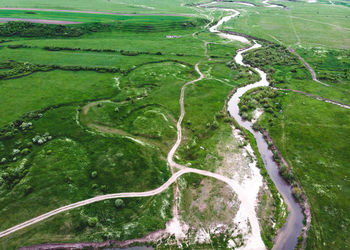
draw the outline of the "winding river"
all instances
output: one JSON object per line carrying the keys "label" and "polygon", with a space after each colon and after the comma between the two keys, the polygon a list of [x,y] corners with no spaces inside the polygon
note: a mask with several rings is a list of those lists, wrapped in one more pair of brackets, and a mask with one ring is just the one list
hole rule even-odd
{"label": "winding river", "polygon": [[[288,211],[289,213],[285,225],[280,229],[276,238],[275,239],[274,249],[294,249],[297,243],[297,237],[302,233],[304,215],[300,206],[295,200],[292,194],[291,187],[279,174],[278,166],[273,159],[273,155],[272,151],[268,149],[268,146],[261,133],[253,130],[251,122],[243,120],[239,114],[239,108],[238,106],[240,99],[248,90],[259,87],[264,87],[269,86],[266,73],[257,68],[253,69],[260,75],[261,80],[257,82],[237,89],[237,90],[228,102],[228,110],[231,116],[237,121],[239,125],[250,131],[255,137],[259,151],[264,162],[265,167],[271,179],[275,184],[278,190],[288,207]],[[220,36],[228,39],[242,41],[240,42],[245,42],[246,38],[238,36],[229,36],[226,34],[219,31],[217,27],[240,14],[237,10],[228,10],[235,13],[233,14],[222,18],[217,24],[210,28],[210,32],[216,33]],[[235,60],[237,64],[247,67],[252,67],[243,63],[243,54],[250,50],[259,48],[262,46],[255,41],[255,44],[248,48],[240,51],[235,57]]]}

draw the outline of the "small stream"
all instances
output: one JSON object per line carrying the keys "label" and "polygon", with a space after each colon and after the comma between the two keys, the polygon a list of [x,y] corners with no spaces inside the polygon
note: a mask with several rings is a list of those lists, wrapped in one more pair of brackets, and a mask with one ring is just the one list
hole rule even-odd
{"label": "small stream", "polygon": [[[273,159],[273,153],[268,148],[268,146],[262,134],[252,129],[252,123],[248,121],[244,121],[239,114],[239,109],[238,105],[241,96],[243,96],[248,90],[259,87],[268,86],[269,84],[266,78],[266,73],[256,68],[254,68],[261,77],[260,81],[238,89],[236,93],[231,98],[228,103],[228,110],[231,116],[237,121],[239,125],[250,131],[255,137],[259,151],[264,162],[265,167],[272,181],[273,181],[288,207],[288,212],[289,212],[287,220],[284,226],[279,231],[275,240],[274,249],[294,249],[297,243],[297,237],[301,234],[303,226],[303,221],[304,217],[300,205],[295,200],[292,194],[291,187],[280,175],[277,164]],[[261,45],[256,43],[256,44],[249,48],[238,53],[234,61],[243,66],[250,66],[244,64],[242,61],[242,54],[249,50],[261,47]]]}
{"label": "small stream", "polygon": [[[286,223],[279,231],[275,239],[275,243],[273,249],[294,249],[297,243],[298,236],[302,233],[304,215],[300,206],[295,200],[292,194],[291,187],[280,175],[278,166],[274,160],[272,151],[268,149],[268,145],[264,139],[263,135],[259,132],[252,130],[252,123],[248,121],[244,121],[239,114],[239,108],[238,106],[240,99],[248,90],[259,87],[269,86],[266,73],[257,68],[254,68],[256,72],[260,75],[261,80],[255,83],[239,88],[231,98],[228,103],[228,110],[231,116],[237,121],[239,125],[250,131],[255,137],[259,151],[264,162],[265,167],[272,181],[273,181],[288,207],[288,215]],[[218,30],[218,27],[225,22],[239,15],[238,11],[229,9],[228,11],[235,12],[235,14],[227,16],[221,19],[217,24],[210,28],[210,32],[215,33],[222,37],[233,40],[237,40],[243,42],[246,38],[238,36],[228,36]],[[262,46],[255,42],[254,45],[241,51],[234,57],[237,64],[247,67],[251,67],[243,63],[243,54],[250,50],[259,48]]]}

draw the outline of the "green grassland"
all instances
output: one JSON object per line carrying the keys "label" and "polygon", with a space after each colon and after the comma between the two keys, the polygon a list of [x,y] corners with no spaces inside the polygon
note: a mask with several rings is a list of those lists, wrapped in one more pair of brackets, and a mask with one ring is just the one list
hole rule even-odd
{"label": "green grassland", "polygon": [[[307,249],[343,249],[348,247],[349,222],[348,199],[349,185],[347,179],[348,174],[349,144],[349,113],[348,109],[325,103],[321,101],[296,93],[264,89],[253,89],[242,98],[240,107],[242,112],[249,119],[256,108],[263,108],[265,113],[258,123],[261,127],[266,128],[285,158],[291,166],[296,179],[303,187],[310,202],[312,218],[311,227],[307,242]],[[311,74],[297,58],[282,47],[266,45],[264,49],[248,52],[245,58],[245,62],[260,67],[268,73],[273,86],[284,89],[291,89],[298,90],[349,104],[348,91],[349,91],[348,62],[347,51],[317,48],[313,49],[298,49],[299,53],[313,64],[320,80],[331,86],[325,86],[311,80]]]}
{"label": "green grassland", "polygon": [[54,71],[53,72],[35,73],[27,77],[5,81],[2,81],[0,91],[3,100],[0,105],[2,112],[0,123],[3,126],[8,123],[21,117],[22,114],[35,110],[40,110],[55,105],[66,103],[77,103],[88,100],[101,98],[106,96],[110,96],[117,92],[114,80],[114,75],[110,74],[101,74],[93,72],[78,72]]}
{"label": "green grassland", "polygon": [[291,165],[296,178],[305,190],[311,206],[312,220],[311,227],[308,238],[308,249],[346,249],[349,245],[349,204],[350,188],[348,178],[349,174],[349,157],[348,150],[349,144],[348,137],[350,133],[350,129],[348,125],[350,121],[350,114],[348,110],[294,93],[288,93],[280,97],[283,112],[275,116],[266,113],[260,123],[263,127],[267,127],[269,132],[283,155]]}
{"label": "green grassland", "polygon": [[40,8],[78,10],[103,11],[133,13],[192,13],[193,11],[187,7],[180,4],[184,3],[188,3],[199,2],[190,0],[183,1],[179,0],[170,1],[154,0],[146,2],[142,0],[125,0],[121,1],[103,0],[90,1],[80,0],[74,1],[74,2],[66,0],[60,1],[59,3],[55,2],[48,2],[44,0],[35,1],[31,0],[30,1],[22,0],[15,0],[10,2],[2,0],[0,1],[0,5],[4,7],[21,8]]}
{"label": "green grassland", "polygon": [[322,53],[315,53],[315,50],[311,50],[301,49],[299,50],[311,64],[316,66],[315,68],[318,78],[323,82],[330,85],[326,86],[312,80],[310,72],[297,57],[292,54],[283,46],[270,45],[262,49],[252,52],[248,52],[244,60],[254,66],[262,67],[269,75],[274,86],[279,88],[299,90],[326,98],[335,100],[350,105],[349,92],[350,83],[349,78],[349,69],[347,66],[350,62],[346,52],[342,50],[321,49]]}
{"label": "green grassland", "polygon": [[[232,87],[244,82],[249,73],[245,71],[235,72],[231,56],[242,44],[236,43],[222,45],[216,44],[209,45],[208,52],[213,59],[208,65],[204,51],[204,37],[210,37],[206,30],[193,37],[194,31],[200,31],[200,27],[180,27],[166,32],[162,29],[145,32],[123,28],[83,35],[79,38],[26,38],[15,36],[1,49],[2,74],[8,74],[8,78],[0,81],[0,90],[3,97],[1,122],[0,189],[1,195],[0,220],[7,221],[0,226],[2,230],[61,206],[101,194],[150,190],[159,186],[169,178],[170,170],[164,160],[176,137],[175,121],[179,115],[179,104],[180,90],[183,84],[198,77],[194,70],[194,64],[202,60],[201,68],[210,74],[210,68],[215,68],[214,77],[227,79],[225,83],[215,80],[206,80],[186,91],[186,96],[191,95],[186,106],[188,113],[185,118],[186,124],[192,124],[183,131],[190,138],[195,134],[208,132],[207,123],[213,123],[214,114],[221,110],[225,99]],[[172,195],[170,190],[159,196],[141,199],[125,199],[125,208],[115,209],[114,201],[102,202],[65,213],[0,240],[1,249],[6,249],[39,243],[52,242],[103,241],[108,239],[125,240],[144,236],[148,233],[164,227],[171,215]],[[147,144],[137,143],[121,133],[112,133],[88,127],[91,123],[121,130]],[[45,46],[82,49],[73,50],[48,51]],[[155,27],[161,27],[165,19],[157,17]],[[98,102],[89,109],[88,113],[84,115],[84,106]],[[141,19],[131,19],[140,27],[145,20]],[[200,107],[215,100],[207,111]],[[177,35],[182,37],[175,39],[167,39],[166,35]],[[102,73],[104,69],[119,69],[115,71]],[[132,52],[148,52],[132,56]],[[239,76],[237,81],[231,80],[232,76]],[[177,22],[170,16],[169,23]],[[213,131],[206,139],[214,136]]]}
{"label": "green grassland", "polygon": [[349,49],[349,37],[350,33],[349,10],[347,7],[337,6],[333,7],[323,4],[310,4],[297,1],[299,2],[288,2],[282,3],[290,9],[281,11],[279,8],[257,8],[253,11],[242,12],[240,17],[225,23],[222,29],[235,31],[262,38],[272,41],[276,43],[281,43],[287,46],[321,47]]}
{"label": "green grassland", "polygon": [[[185,115],[183,123],[183,142],[176,156],[178,162],[215,172],[221,159],[217,147],[231,132],[230,119],[224,117],[223,109],[227,95],[234,87],[258,81],[257,74],[235,64],[232,60],[236,50],[247,45],[236,42],[227,43],[202,28],[207,22],[197,17],[153,16],[114,16],[110,15],[36,11],[34,15],[22,11],[0,11],[1,17],[15,17],[74,21],[87,23],[98,22],[110,25],[106,30],[83,32],[78,37],[48,36],[25,37],[17,34],[0,39],[0,75],[9,74],[0,80],[0,139],[0,231],[61,206],[102,194],[150,190],[158,187],[171,176],[165,160],[168,151],[176,139],[176,122],[180,112],[179,101],[181,86],[198,77],[193,67],[197,62],[207,78],[187,87],[185,93]],[[344,249],[349,247],[349,206],[348,163],[349,111],[296,93],[258,91],[249,94],[261,96],[250,106],[252,99],[246,100],[248,117],[256,106],[266,110],[258,125],[266,128],[293,169],[296,178],[302,185],[310,202],[313,218],[308,240],[308,249]],[[336,1],[333,7],[326,1],[313,4],[302,2],[282,2],[290,9],[267,8],[258,1],[252,1],[259,7],[253,7],[228,3],[217,3],[222,7],[233,6],[241,11],[241,16],[225,24],[222,28],[262,38],[281,45],[277,46],[262,42],[264,48],[246,53],[246,63],[261,67],[267,74],[275,87],[299,90],[349,104],[349,10],[345,2]],[[172,193],[170,188],[160,195],[148,198],[123,199],[124,207],[116,208],[114,200],[97,203],[64,213],[0,239],[0,249],[14,249],[26,245],[50,242],[77,242],[134,239],[164,227],[171,216]],[[47,8],[135,13],[176,13],[199,14],[189,5],[200,2],[191,0],[179,1],[142,0],[122,1],[105,0],[85,1],[48,1],[0,0],[0,7]],[[259,210],[264,240],[270,247],[274,233],[269,229],[274,213],[281,208],[275,205],[269,190],[262,197]],[[313,66],[321,81],[331,85],[327,87],[313,81],[309,72],[298,59],[287,51],[286,46],[291,46]],[[199,183],[204,179],[193,174],[180,179],[193,194],[201,192]],[[212,13],[216,21],[222,14],[222,10]],[[192,200],[187,197],[185,209]],[[168,35],[180,36],[169,40]],[[206,56],[204,42],[208,42]],[[213,189],[222,187],[214,183]],[[5,65],[16,65],[12,69]],[[134,137],[138,142],[127,137]]]}
{"label": "green grassland", "polygon": [[114,22],[119,23],[123,23],[131,26],[136,24],[151,25],[156,23],[155,19],[156,20],[163,20],[164,24],[168,24],[172,21],[176,21],[180,22],[184,20],[189,20],[189,17],[181,16],[131,16],[115,15],[101,14],[79,13],[62,12],[40,11],[14,10],[0,10],[0,14],[2,18],[15,18],[34,19],[55,20],[59,20],[75,22],[83,22],[81,23],[90,22],[97,22],[112,23]]}

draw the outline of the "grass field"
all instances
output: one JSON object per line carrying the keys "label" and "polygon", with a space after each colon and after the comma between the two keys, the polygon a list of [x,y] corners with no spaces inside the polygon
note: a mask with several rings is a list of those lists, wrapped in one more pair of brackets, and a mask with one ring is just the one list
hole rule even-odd
{"label": "grass field", "polygon": [[22,114],[35,110],[40,110],[55,105],[73,103],[77,103],[88,100],[101,98],[109,95],[110,96],[118,91],[115,85],[114,75],[110,74],[100,74],[92,72],[74,72],[52,71],[54,72],[35,73],[28,77],[10,80],[2,82],[0,90],[3,100],[0,105],[2,112],[0,123],[2,126],[14,120],[19,119]]}
{"label": "grass field", "polygon": [[34,1],[17,0],[9,2],[2,0],[0,4],[3,7],[38,8],[60,9],[77,10],[104,11],[122,12],[129,13],[191,13],[192,11],[188,8],[180,5],[187,2],[191,3],[195,1],[183,1],[179,0],[171,1],[154,0],[145,2],[141,0],[130,0],[117,1],[99,0],[91,1],[78,0],[73,2],[66,0],[60,1],[59,3],[55,2],[48,2],[44,0]]}
{"label": "grass field", "polygon": [[[311,207],[312,221],[307,243],[307,249],[325,249],[329,248],[340,249],[348,248],[349,221],[348,210],[349,205],[346,197],[349,190],[347,178],[348,174],[348,151],[349,143],[348,138],[350,133],[348,125],[350,114],[348,109],[325,103],[297,93],[274,91],[251,90],[251,93],[247,93],[241,106],[242,112],[248,112],[248,119],[251,115],[250,111],[260,108],[264,109],[265,113],[258,123],[262,127],[266,128],[288,162],[292,167],[296,180],[300,182],[305,191]],[[283,48],[267,46],[263,49],[249,52],[244,60],[250,64],[260,67],[270,74],[271,81],[275,87],[286,89],[293,89],[302,91],[349,104],[348,94],[349,88],[347,51],[322,48],[308,49],[299,49],[300,54],[314,66],[320,80],[331,86],[325,86],[311,80],[311,75],[299,60]]]}
{"label": "grass field", "polygon": [[[302,46],[307,48],[314,47],[321,47],[349,49],[350,23],[348,19],[350,18],[348,7],[340,6],[331,7],[324,4],[311,4],[299,2],[282,3],[290,9],[281,11],[279,8],[256,8],[256,11],[243,12],[239,18],[226,23],[222,28],[223,29],[236,31],[262,38],[288,46]],[[337,39],[328,39],[331,37]]]}
{"label": "grass field", "polygon": [[[181,17],[153,18],[154,25],[162,28],[141,33],[124,27],[106,32],[86,34],[79,38],[32,38],[14,37],[1,48],[2,73],[15,72],[15,77],[0,81],[0,91],[5,98],[1,105],[2,114],[1,119],[1,179],[0,183],[1,200],[0,215],[6,223],[1,224],[2,230],[60,206],[101,194],[134,191],[145,191],[158,187],[170,177],[170,171],[164,160],[167,152],[176,139],[175,120],[179,115],[179,97],[182,84],[198,77],[194,70],[194,64],[203,60],[202,68],[210,73],[210,67],[215,68],[214,78],[225,78],[225,84],[215,79],[202,82],[197,86],[186,91],[186,95],[193,95],[186,105],[189,115],[197,118],[184,118],[191,126],[185,129],[185,134],[192,137],[193,133],[202,134],[207,131],[206,124],[213,121],[214,114],[222,109],[225,98],[232,87],[244,81],[249,72],[234,72],[227,63],[232,61],[232,55],[242,44],[236,43],[223,45],[213,44],[208,47],[208,53],[213,59],[210,64],[204,63],[207,59],[204,53],[204,42],[199,39],[209,38],[213,41],[219,41],[205,32],[192,36],[195,31],[200,31],[200,27],[181,27],[171,30],[167,24],[190,19]],[[58,242],[101,241],[109,239],[125,240],[144,236],[148,233],[164,227],[171,215],[172,194],[170,190],[159,196],[145,199],[126,199],[124,208],[116,209],[113,201],[87,206],[61,215],[0,240],[1,249],[5,249],[46,242]],[[44,65],[91,67],[120,68],[123,72],[111,73],[99,73],[92,70],[52,70],[32,73],[29,68],[39,64]],[[88,124],[96,124],[122,130],[148,144],[136,143],[119,133],[103,133],[90,128]],[[139,28],[149,17],[127,18]],[[79,49],[73,50],[48,51],[44,46]],[[216,99],[208,113],[199,106]],[[84,107],[99,100],[101,104],[93,105],[85,115]],[[181,36],[174,39],[166,38],[167,34]],[[13,60],[14,69],[7,67],[9,60]],[[232,80],[232,76],[239,76],[236,82]],[[97,50],[113,50],[113,52],[85,50]],[[203,98],[204,93],[210,91],[207,97]]]}
{"label": "grass field", "polygon": [[[258,81],[258,74],[234,63],[233,57],[237,49],[248,46],[242,43],[224,41],[203,28],[211,15],[216,20],[226,12],[201,9],[203,16],[192,6],[201,1],[185,0],[130,0],[48,1],[0,0],[0,7],[42,8],[133,13],[155,13],[190,14],[186,16],[128,16],[40,11],[0,10],[0,17],[45,19],[83,22],[81,28],[94,22],[111,25],[105,29],[88,31],[67,37],[53,33],[40,37],[42,30],[34,28],[37,36],[29,37],[15,32],[10,36],[0,37],[0,111],[0,231],[58,207],[102,194],[151,190],[163,184],[171,175],[165,157],[176,139],[176,122],[180,113],[179,101],[181,86],[198,77],[193,65],[200,63],[199,68],[205,75],[205,79],[187,87],[185,91],[185,117],[182,125],[184,138],[176,155],[177,162],[201,169],[216,171],[222,162],[220,147],[231,146],[238,155],[242,146],[233,138],[229,119],[225,118],[222,111],[228,94],[234,87]],[[268,8],[258,0],[254,0],[255,7],[226,2],[216,3],[220,7],[233,7],[242,13],[239,17],[224,24],[221,28],[254,36],[271,41],[273,45],[262,42],[264,48],[248,52],[245,56],[245,62],[262,68],[276,87],[298,90],[349,104],[349,52],[350,36],[349,7],[347,2],[323,0],[313,4],[305,2],[282,2],[288,9]],[[348,110],[295,93],[278,91],[267,98],[269,91],[259,92],[260,107],[267,109],[258,123],[267,129],[292,168],[296,178],[301,184],[310,202],[313,218],[308,240],[308,249],[349,249],[349,161],[348,146],[350,114]],[[124,207],[116,207],[114,200],[102,202],[72,210],[0,239],[0,249],[12,249],[35,244],[51,242],[99,242],[111,239],[122,241],[144,236],[164,227],[171,217],[173,194],[171,188],[160,195],[148,198],[123,199]],[[225,196],[225,201],[235,201],[235,194],[229,195],[226,186],[193,174],[180,179],[182,200],[180,214],[191,223],[206,226],[214,221],[227,222],[235,216],[235,209],[228,212],[225,202],[220,203],[218,197]],[[261,195],[258,211],[264,242],[271,248],[275,232],[271,225],[281,226],[281,207],[272,195],[275,190],[265,190]],[[330,87],[312,81],[310,73],[297,58],[287,51],[288,46],[293,47],[315,70],[319,79]],[[219,237],[214,239],[214,245],[192,245],[196,247],[218,248],[228,244]],[[197,213],[205,199],[209,203],[203,214]],[[250,112],[254,110],[254,105],[248,107]]]}
{"label": "grass field", "polygon": [[346,249],[349,245],[349,229],[350,225],[349,214],[349,202],[350,188],[348,178],[349,174],[349,157],[348,150],[349,144],[348,137],[350,133],[350,129],[348,125],[350,121],[350,114],[348,110],[294,93],[289,93],[280,98],[283,112],[275,117],[265,114],[260,124],[266,127],[284,156],[291,165],[297,179],[305,190],[311,206],[312,221],[308,239],[308,249]]}

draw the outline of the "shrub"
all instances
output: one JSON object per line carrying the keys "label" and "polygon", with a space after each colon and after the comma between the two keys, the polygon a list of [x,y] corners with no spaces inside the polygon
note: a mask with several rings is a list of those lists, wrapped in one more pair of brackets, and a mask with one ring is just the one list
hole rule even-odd
{"label": "shrub", "polygon": [[9,22],[0,26],[0,36],[4,36],[8,37],[12,36],[27,37],[78,37],[84,34],[94,32],[98,30],[103,31],[110,30],[111,25],[107,24],[97,23],[89,23],[73,25],[58,25],[40,24],[36,24],[28,22]]}
{"label": "shrub", "polygon": [[98,218],[96,217],[90,217],[88,220],[88,225],[91,227],[95,227],[98,222]]}
{"label": "shrub", "polygon": [[35,144],[41,145],[44,144],[49,141],[52,140],[52,136],[49,135],[49,133],[45,133],[45,134],[41,136],[40,135],[36,135],[33,139],[32,137],[32,142]]}
{"label": "shrub", "polygon": [[273,157],[275,161],[280,160],[280,158],[279,154],[277,150],[273,150]]}
{"label": "shrub", "polygon": [[115,206],[116,208],[120,208],[124,207],[124,201],[121,199],[116,199],[115,202]]}
{"label": "shrub", "polygon": [[282,164],[279,169],[279,172],[282,177],[287,180],[288,180],[289,171],[286,165]]}
{"label": "shrub", "polygon": [[120,53],[125,56],[136,56],[140,54],[139,52],[127,51],[121,50]]}
{"label": "shrub", "polygon": [[26,155],[30,153],[30,150],[28,148],[24,148],[21,152],[22,155]]}
{"label": "shrub", "polygon": [[33,190],[33,187],[29,185],[25,185],[24,188],[24,194],[26,195],[30,194]]}
{"label": "shrub", "polygon": [[243,112],[241,116],[243,120],[247,120],[248,118],[248,114],[245,112]]}
{"label": "shrub", "polygon": [[216,121],[214,121],[211,125],[211,129],[215,130],[215,129],[219,128],[219,123]]}
{"label": "shrub", "polygon": [[9,139],[13,137],[14,135],[14,133],[10,131],[8,132],[6,132],[4,136],[5,139]]}
{"label": "shrub", "polygon": [[221,112],[217,112],[215,115],[216,118],[219,119],[223,118],[224,116],[225,115]]}
{"label": "shrub", "polygon": [[18,149],[13,149],[12,155],[14,156],[20,153],[21,151]]}
{"label": "shrub", "polygon": [[96,178],[98,174],[97,171],[93,171],[91,174],[91,178],[94,178],[92,179]]}
{"label": "shrub", "polygon": [[297,187],[293,187],[292,190],[292,192],[295,198],[300,201],[302,200],[302,193],[301,189]]}
{"label": "shrub", "polygon": [[27,122],[23,122],[19,127],[20,127],[20,129],[24,131],[24,130],[29,129],[32,127],[32,123],[31,122],[25,123]]}

